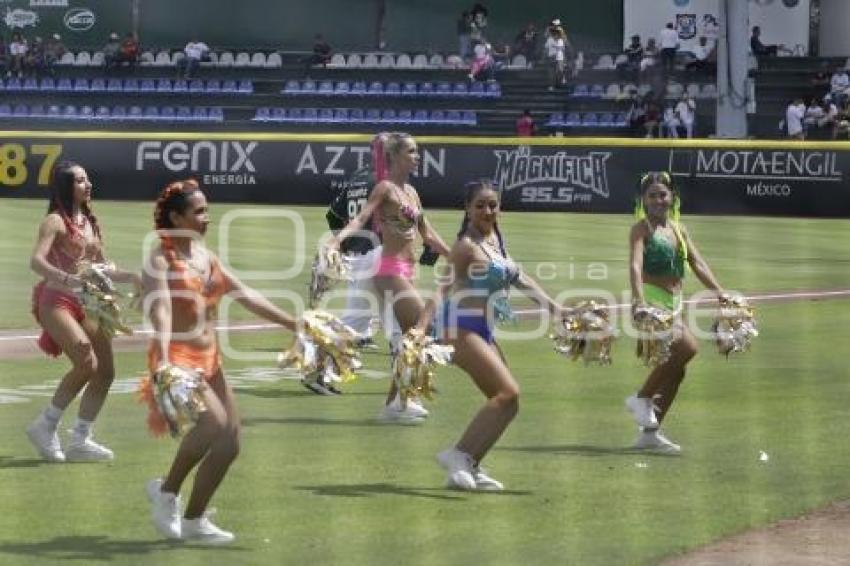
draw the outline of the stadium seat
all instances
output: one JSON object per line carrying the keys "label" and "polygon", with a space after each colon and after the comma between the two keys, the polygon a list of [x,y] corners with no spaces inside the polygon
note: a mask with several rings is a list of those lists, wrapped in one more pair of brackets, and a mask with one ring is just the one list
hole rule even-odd
{"label": "stadium seat", "polygon": [[8,104],[0,104],[0,118],[7,118],[12,116],[12,109],[10,105]]}
{"label": "stadium seat", "polygon": [[157,67],[169,67],[172,65],[170,52],[166,51],[159,51],[156,55],[153,65]]}
{"label": "stadium seat", "polygon": [[557,112],[550,114],[549,118],[545,124],[545,126],[550,127],[559,127],[564,125],[564,118],[563,113]]}
{"label": "stadium seat", "polygon": [[263,52],[254,52],[251,56],[250,62],[250,66],[254,68],[262,68],[266,66],[266,54]]}
{"label": "stadium seat", "polygon": [[186,106],[178,106],[176,110],[176,114],[175,118],[179,121],[192,121],[192,112],[190,107]]}
{"label": "stadium seat", "polygon": [[514,68],[525,69],[528,65],[526,57],[522,54],[517,54],[512,58],[510,66]]}
{"label": "stadium seat", "polygon": [[401,95],[401,85],[397,82],[388,82],[385,87],[384,94],[388,96],[397,96]]}
{"label": "stadium seat", "polygon": [[121,79],[113,79],[115,78],[107,80],[107,91],[111,93],[115,93],[122,92],[124,88],[123,84]]}
{"label": "stadium seat", "polygon": [[365,111],[364,116],[364,121],[368,123],[376,123],[381,121],[381,113],[379,109],[370,108]]}
{"label": "stadium seat", "polygon": [[324,80],[319,83],[318,88],[316,94],[324,96],[332,96],[334,93],[334,85],[333,81],[329,80]]}
{"label": "stadium seat", "polygon": [[463,97],[468,96],[468,84],[465,82],[456,82],[453,87],[452,93],[454,96]]}
{"label": "stadium seat", "polygon": [[306,108],[303,112],[302,117],[303,121],[312,123],[318,121],[318,110],[315,108]]}
{"label": "stadium seat", "polygon": [[303,109],[299,108],[291,108],[286,111],[285,121],[292,122],[298,122],[302,121],[303,117]]}
{"label": "stadium seat", "polygon": [[598,70],[611,70],[615,69],[614,61],[611,55],[607,54],[602,54],[599,58],[593,68],[593,69]]}
{"label": "stadium seat", "polygon": [[114,106],[111,112],[111,119],[116,120],[124,120],[126,117],[126,108],[123,106]]}
{"label": "stadium seat", "polygon": [[596,127],[599,123],[598,115],[594,112],[586,112],[582,117],[581,125],[587,127]]}
{"label": "stadium seat", "polygon": [[78,112],[76,106],[72,105],[65,105],[62,110],[62,119],[69,119],[76,120],[78,117]]}
{"label": "stadium seat", "polygon": [[35,104],[30,107],[29,112],[29,118],[42,118],[46,117],[46,110],[43,104]]}
{"label": "stadium seat", "polygon": [[367,84],[363,81],[355,81],[352,85],[350,94],[354,96],[362,96],[366,94],[367,90]]}
{"label": "stadium seat", "polygon": [[156,91],[161,94],[164,93],[170,94],[172,91],[172,84],[170,79],[159,79],[157,83]]}
{"label": "stadium seat", "polygon": [[139,92],[148,93],[155,92],[156,88],[154,80],[150,79],[142,79],[139,88]]}
{"label": "stadium seat", "polygon": [[396,110],[392,109],[384,109],[381,113],[380,122],[384,123],[393,124],[399,122]]}
{"label": "stadium seat", "polygon": [[618,83],[611,83],[607,87],[603,96],[604,99],[616,100],[620,98],[621,93],[620,87]]}
{"label": "stadium seat", "polygon": [[298,80],[290,79],[285,82],[284,87],[281,92],[288,95],[295,95],[300,94],[300,83]]}
{"label": "stadium seat", "polygon": [[384,69],[391,69],[395,68],[395,57],[391,54],[384,54],[380,56],[378,67]]}
{"label": "stadium seat", "polygon": [[477,125],[477,114],[473,111],[466,110],[461,113],[461,124],[464,125],[474,126]]}
{"label": "stadium seat", "polygon": [[339,53],[332,54],[332,56],[330,61],[328,65],[329,68],[346,68],[346,60],[344,55]]}
{"label": "stadium seat", "polygon": [[47,109],[47,117],[56,119],[61,118],[62,112],[61,107],[57,105],[50,105]]}
{"label": "stadium seat", "polygon": [[434,96],[434,87],[433,83],[429,82],[424,82],[419,85],[419,96]]}
{"label": "stadium seat", "polygon": [[580,83],[575,85],[570,95],[571,98],[581,99],[582,98],[587,98],[589,95],[589,88],[587,84]]}
{"label": "stadium seat", "polygon": [[104,55],[102,51],[98,51],[93,53],[91,57],[90,66],[95,67],[99,67],[104,65]]}
{"label": "stadium seat", "polygon": [[489,82],[486,87],[485,96],[495,98],[501,97],[502,92],[501,91],[501,86],[499,83]]}
{"label": "stadium seat", "polygon": [[318,116],[317,121],[321,123],[329,123],[334,122],[334,114],[333,109],[329,108],[321,108],[318,112]]}
{"label": "stadium seat", "polygon": [[412,67],[412,61],[409,55],[403,53],[398,56],[395,63],[395,68],[400,69],[408,69]]}
{"label": "stadium seat", "polygon": [[337,123],[349,123],[349,110],[345,108],[339,108],[334,110],[333,121]]}
{"label": "stadium seat", "polygon": [[485,94],[485,87],[483,83],[479,82],[473,82],[469,88],[469,95],[475,97],[483,97]]}
{"label": "stadium seat", "polygon": [[581,117],[579,113],[575,112],[571,112],[566,115],[562,124],[567,127],[576,127],[581,125]]}
{"label": "stadium seat", "polygon": [[403,109],[398,111],[397,117],[397,121],[403,124],[409,124],[413,123],[413,114],[411,110],[407,109]]}
{"label": "stadium seat", "polygon": [[12,116],[18,118],[24,118],[29,117],[30,113],[29,105],[23,104],[18,104],[14,106],[12,112]]}
{"label": "stadium seat", "polygon": [[153,53],[149,51],[145,51],[140,54],[139,59],[138,59],[140,66],[152,66],[155,61],[155,57]]}
{"label": "stadium seat", "polygon": [[346,64],[347,68],[360,68],[364,65],[361,56],[358,54],[354,53],[349,55]]}
{"label": "stadium seat", "polygon": [[106,92],[106,83],[105,79],[101,78],[93,78],[90,83],[90,92],[97,93]]}
{"label": "stadium seat", "polygon": [[619,113],[615,114],[613,121],[613,127],[624,127],[628,125],[628,115],[624,111]]}
{"label": "stadium seat", "polygon": [[436,69],[442,68],[445,64],[445,60],[443,56],[438,53],[434,53],[436,54],[432,54],[428,60],[428,66],[432,68],[438,68]]}
{"label": "stadium seat", "polygon": [[430,116],[430,123],[441,124],[445,123],[445,114],[443,110],[435,110],[431,111]]}
{"label": "stadium seat", "polygon": [[643,97],[651,90],[651,86],[649,84],[643,83],[638,86],[637,91],[638,96]]}
{"label": "stadium seat", "polygon": [[38,91],[38,83],[37,79],[33,78],[25,78],[22,84],[21,90],[26,91]]}
{"label": "stadium seat", "polygon": [[159,120],[160,116],[160,112],[158,107],[154,106],[148,106],[144,109],[143,118],[144,120],[155,121]]}
{"label": "stadium seat", "polygon": [[373,69],[379,67],[379,62],[378,57],[375,53],[371,53],[364,56],[362,64],[362,68],[366,68]]}
{"label": "stadium seat", "polygon": [[160,110],[160,120],[165,121],[173,121],[176,116],[176,109],[172,106],[163,106]]}
{"label": "stadium seat", "polygon": [[436,87],[435,94],[438,96],[450,96],[452,92],[452,88],[450,83],[443,81],[439,81],[441,82],[436,83]]}
{"label": "stadium seat", "polygon": [[88,79],[83,78],[79,78],[74,81],[73,91],[78,92],[89,92],[90,88]]}
{"label": "stadium seat", "polygon": [[352,108],[349,112],[349,122],[354,123],[364,122],[364,112],[362,108]]}
{"label": "stadium seat", "polygon": [[39,89],[42,91],[48,92],[56,90],[55,79],[48,77],[41,79]]}
{"label": "stadium seat", "polygon": [[[139,82],[135,79],[126,79],[123,83],[123,92],[128,93],[135,93],[140,91]],[[120,79],[117,80],[120,82]]]}
{"label": "stadium seat", "polygon": [[254,90],[253,82],[251,80],[243,79],[238,82],[237,87],[237,91],[242,94],[253,94]]}
{"label": "stadium seat", "polygon": [[412,118],[411,123],[418,124],[424,124],[429,123],[430,119],[428,110],[424,109],[420,109],[415,111]]}
{"label": "stadium seat", "polygon": [[312,95],[316,93],[317,86],[315,81],[309,79],[302,81],[300,93],[303,94],[307,94]]}
{"label": "stadium seat", "polygon": [[682,94],[684,90],[683,86],[677,82],[668,82],[666,90],[665,98],[676,99],[681,98]]}
{"label": "stadium seat", "polygon": [[379,81],[373,81],[368,88],[367,94],[371,96],[380,96],[384,94],[384,88],[383,84]]}
{"label": "stadium seat", "polygon": [[217,66],[225,68],[232,67],[234,64],[234,57],[232,52],[226,51],[219,54],[218,62]]}
{"label": "stadium seat", "polygon": [[614,127],[614,117],[613,113],[606,112],[600,114],[598,121],[599,126],[604,127]]}
{"label": "stadium seat", "polygon": [[600,99],[604,97],[606,91],[604,86],[601,84],[593,84],[590,89],[589,94],[589,98],[596,99]]}
{"label": "stadium seat", "polygon": [[447,110],[445,116],[445,123],[452,125],[462,125],[462,117],[460,111],[456,110]]}
{"label": "stadium seat", "polygon": [[225,117],[223,108],[217,106],[209,108],[208,117],[208,121],[215,122],[219,123],[223,122]]}
{"label": "stadium seat", "polygon": [[276,107],[271,109],[271,115],[270,120],[276,122],[283,122],[288,120],[287,113],[286,109],[281,107]]}
{"label": "stadium seat", "polygon": [[271,121],[271,110],[267,107],[260,107],[256,109],[254,117],[253,116],[252,121],[259,122],[264,122]]}
{"label": "stadium seat", "polygon": [[177,93],[184,93],[188,92],[188,81],[183,79],[178,79],[173,82],[172,88],[172,92]]}
{"label": "stadium seat", "polygon": [[197,106],[192,111],[192,119],[195,121],[207,121],[209,116],[209,112],[207,108],[202,106]]}
{"label": "stadium seat", "polygon": [[[21,91],[22,87],[22,81],[16,78],[11,78],[6,81],[5,89],[8,91]],[[73,90],[70,80],[66,80],[68,86],[68,90]]]}
{"label": "stadium seat", "polygon": [[60,58],[58,64],[65,66],[70,66],[74,65],[75,61],[75,54],[69,51],[66,51]]}
{"label": "stadium seat", "polygon": [[105,106],[99,106],[95,113],[95,119],[102,120],[109,120],[111,117],[111,113],[109,107]]}
{"label": "stadium seat", "polygon": [[417,90],[417,84],[414,82],[406,82],[402,85],[401,96],[415,96],[418,94]]}
{"label": "stadium seat", "polygon": [[274,52],[267,56],[265,68],[282,68],[282,59],[280,53]]}
{"label": "stadium seat", "polygon": [[234,94],[238,92],[238,85],[236,80],[232,79],[225,79],[221,84],[221,88],[219,92],[229,94]]}
{"label": "stadium seat", "polygon": [[90,66],[91,62],[91,54],[87,51],[81,51],[77,53],[75,60],[74,66],[81,67],[85,67]]}
{"label": "stadium seat", "polygon": [[89,105],[84,105],[79,109],[78,114],[78,119],[89,120],[93,120],[95,116],[94,109]]}
{"label": "stadium seat", "polygon": [[334,96],[346,96],[350,95],[351,91],[351,84],[347,81],[338,81],[334,84],[334,88],[333,90]]}
{"label": "stadium seat", "polygon": [[246,52],[238,52],[235,57],[234,62],[232,66],[235,68],[242,68],[250,66],[251,60],[251,56]]}
{"label": "stadium seat", "polygon": [[715,83],[708,83],[703,86],[701,92],[701,98],[712,99],[717,97],[717,89]]}
{"label": "stadium seat", "polygon": [[451,68],[456,69],[466,66],[463,60],[458,54],[453,54],[446,57],[444,66]]}
{"label": "stadium seat", "polygon": [[423,54],[416,54],[413,58],[411,67],[415,69],[423,69],[429,67],[429,61],[427,56]]}
{"label": "stadium seat", "polygon": [[[60,92],[68,92],[73,91],[73,84],[71,79],[65,78],[60,78],[56,84],[56,90]],[[20,82],[15,79],[11,79],[6,82],[6,90],[20,90]]]}

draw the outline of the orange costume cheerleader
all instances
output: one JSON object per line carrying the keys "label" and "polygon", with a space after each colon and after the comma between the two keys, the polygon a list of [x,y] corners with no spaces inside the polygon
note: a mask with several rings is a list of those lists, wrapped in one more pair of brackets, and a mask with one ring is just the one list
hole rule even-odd
{"label": "orange costume cheerleader", "polygon": [[[57,234],[46,258],[49,264],[66,273],[71,274],[77,274],[78,265],[81,260],[95,258],[100,254],[102,246],[99,237],[96,243],[87,244],[79,228],[65,215],[60,215],[66,227],[66,234]],[[38,324],[42,325],[39,314],[40,308],[44,306],[55,307],[68,311],[79,324],[85,319],[85,313],[79,298],[66,290],[49,286],[46,279],[36,284],[33,289],[32,298],[32,313]],[[48,355],[56,357],[62,353],[61,348],[46,330],[42,330],[37,342],[38,346]]]}
{"label": "orange costume cheerleader", "polygon": [[[217,259],[211,257],[209,278],[205,282],[201,276],[192,274],[185,261],[174,257],[174,252],[166,248],[166,254],[173,269],[169,273],[168,285],[171,292],[172,313],[180,313],[181,320],[185,320],[190,327],[202,323],[215,317],[220,298],[233,289],[230,281],[225,277]],[[172,340],[169,343],[168,359],[171,364],[191,370],[197,370],[202,374],[204,381],[211,381],[221,368],[221,356],[216,336],[209,346],[203,348],[187,342]],[[147,403],[149,408],[148,425],[151,431],[156,435],[164,434],[168,429],[168,424],[159,411],[154,395],[154,385],[148,377],[143,380],[140,389],[141,399]],[[148,367],[152,376],[157,370],[163,359],[159,340],[154,337],[149,346],[147,355]],[[203,304],[204,312],[199,312]]]}

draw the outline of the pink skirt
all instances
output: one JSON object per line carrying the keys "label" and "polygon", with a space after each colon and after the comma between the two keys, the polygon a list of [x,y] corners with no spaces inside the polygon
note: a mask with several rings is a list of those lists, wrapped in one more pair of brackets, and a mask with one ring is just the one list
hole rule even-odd
{"label": "pink skirt", "polygon": [[[43,281],[34,286],[32,298],[32,312],[37,322],[41,324],[39,317],[39,309],[41,305],[47,305],[67,310],[77,322],[82,322],[85,317],[85,313],[79,300],[75,295],[59,290],[47,287]],[[63,353],[60,347],[45,329],[43,330],[37,342],[39,347],[47,354],[54,358]]]}

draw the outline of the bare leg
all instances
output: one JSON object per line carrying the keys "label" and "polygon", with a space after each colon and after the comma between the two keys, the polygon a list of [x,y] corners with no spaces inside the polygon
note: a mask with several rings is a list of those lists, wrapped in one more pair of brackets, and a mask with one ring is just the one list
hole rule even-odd
{"label": "bare leg", "polygon": [[89,380],[81,398],[78,415],[80,419],[87,421],[94,421],[99,413],[105,401],[111,385],[115,377],[114,362],[111,340],[101,332],[96,332],[90,336],[97,362],[97,369]]}
{"label": "bare leg", "polygon": [[39,318],[44,328],[61,348],[71,361],[73,365],[72,369],[63,377],[52,398],[52,404],[57,408],[64,410],[96,372],[98,368],[98,359],[93,348],[91,340],[82,327],[67,310],[53,307],[42,307],[39,313]]}
{"label": "bare leg", "polygon": [[[401,277],[390,277],[383,276],[375,278],[375,286],[384,301],[390,300],[396,319],[403,333],[415,325],[424,307],[424,302],[411,282]],[[395,382],[391,381],[386,404],[391,403],[397,394],[397,388]]]}
{"label": "bare leg", "polygon": [[498,348],[487,344],[478,334],[458,328],[456,338],[450,341],[455,348],[454,363],[468,373],[487,399],[484,405],[470,423],[457,444],[457,449],[470,455],[476,462],[480,462],[499,438],[518,412],[519,387],[505,363]]}
{"label": "bare leg", "polygon": [[698,346],[696,340],[689,330],[681,324],[677,324],[676,331],[679,335],[672,345],[670,358],[663,364],[653,369],[644,385],[638,392],[639,397],[653,398],[657,395],[661,397],[658,403],[657,419],[660,423],[672,404],[685,373],[685,367],[698,351]]}
{"label": "bare leg", "polygon": [[235,404],[235,399],[231,388],[224,380],[223,376],[220,372],[211,384],[213,390],[220,401],[225,413],[226,421],[209,446],[209,450],[201,463],[196,475],[191,495],[184,515],[188,519],[200,517],[206,509],[208,504],[231,465],[238,455],[240,448],[240,426]]}

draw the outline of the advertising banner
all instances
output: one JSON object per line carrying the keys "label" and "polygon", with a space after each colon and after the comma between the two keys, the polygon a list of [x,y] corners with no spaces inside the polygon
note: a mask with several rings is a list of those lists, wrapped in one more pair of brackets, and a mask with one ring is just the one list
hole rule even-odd
{"label": "advertising banner", "polygon": [[[421,160],[413,180],[426,207],[460,207],[465,182],[489,178],[501,192],[505,210],[567,211],[623,213],[631,211],[640,177],[646,171],[669,170],[679,184],[687,213],[850,217],[850,144],[806,143],[792,144],[706,141],[677,142],[589,138],[537,138],[530,142],[514,138],[418,138]],[[57,161],[69,159],[84,165],[94,181],[98,199],[151,200],[167,182],[194,176],[205,187],[213,201],[326,205],[349,174],[370,161],[369,135],[314,136],[293,134],[141,133],[90,132],[86,133],[0,132],[0,196],[45,197],[51,168]]]}

